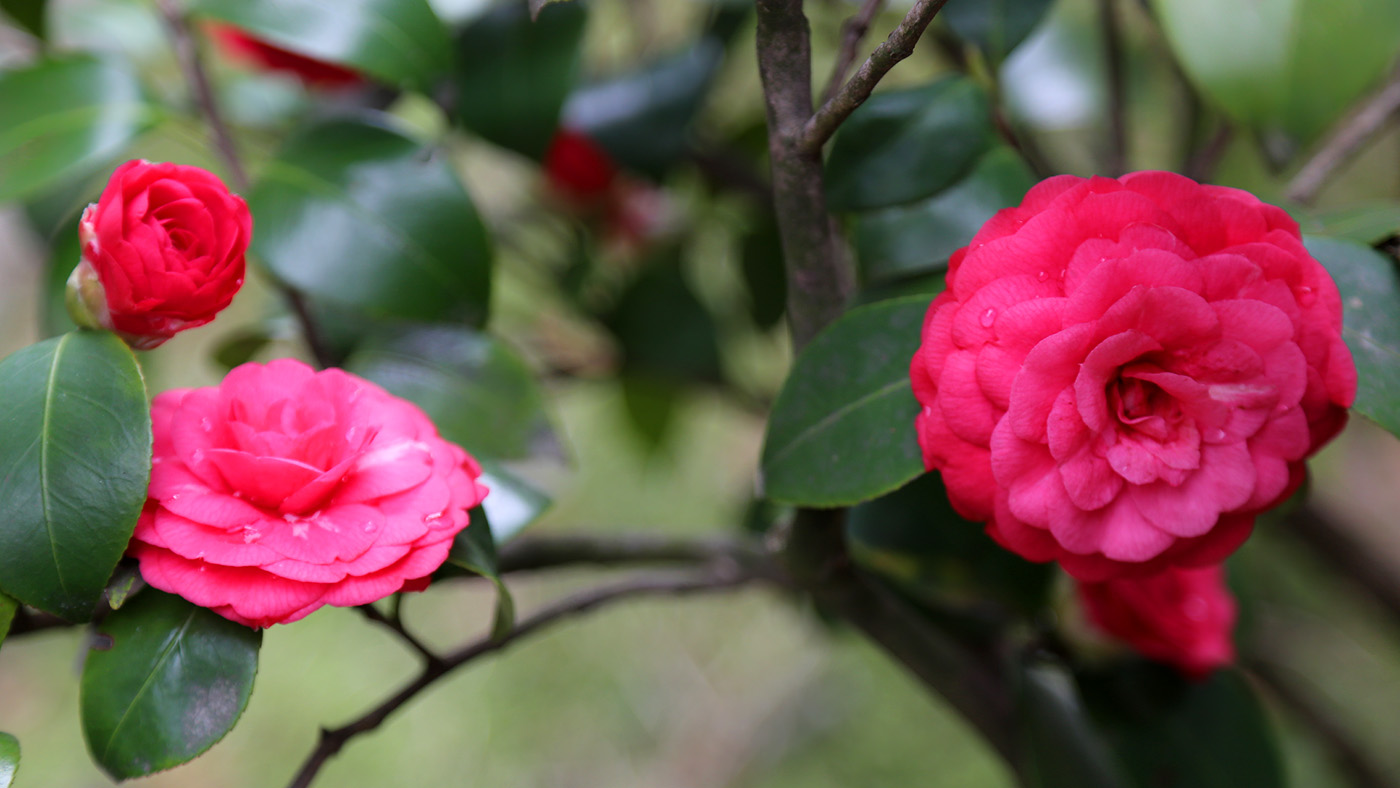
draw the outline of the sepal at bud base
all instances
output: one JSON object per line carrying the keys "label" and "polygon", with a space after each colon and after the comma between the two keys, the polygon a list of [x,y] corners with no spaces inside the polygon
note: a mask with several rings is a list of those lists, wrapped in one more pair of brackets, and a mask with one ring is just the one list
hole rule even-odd
{"label": "sepal at bud base", "polygon": [[87,260],[83,258],[69,276],[66,286],[65,305],[70,316],[75,323],[82,327],[97,329],[110,329],[111,325],[105,290],[95,270]]}

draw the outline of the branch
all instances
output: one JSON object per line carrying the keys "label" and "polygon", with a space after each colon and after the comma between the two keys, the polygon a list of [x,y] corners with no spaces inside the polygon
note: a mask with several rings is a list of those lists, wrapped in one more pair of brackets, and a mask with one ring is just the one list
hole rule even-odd
{"label": "branch", "polygon": [[788,286],[787,315],[796,350],[802,348],[817,332],[843,312],[855,286],[855,269],[826,206],[820,149],[803,149],[800,143],[812,111],[811,65],[809,31],[801,0],[757,0],[757,55],[767,114],[774,209],[780,231]]}
{"label": "branch", "polygon": [[[169,31],[178,61],[185,80],[189,85],[202,115],[209,127],[215,148],[223,161],[237,190],[246,193],[252,185],[228,125],[223,115],[203,64],[198,47],[187,20],[175,0],[157,0],[157,5]],[[279,283],[280,288],[290,304],[300,324],[305,341],[318,366],[325,368],[333,365],[333,360],[309,312],[302,294],[292,288]]]}
{"label": "branch", "polygon": [[1329,179],[1369,141],[1381,131],[1387,122],[1400,108],[1400,71],[1386,85],[1335,127],[1325,143],[1295,175],[1284,190],[1286,199],[1305,204],[1310,203]]}
{"label": "branch", "polygon": [[1227,121],[1222,121],[1208,141],[1199,149],[1193,152],[1183,165],[1182,174],[1199,182],[1206,182],[1211,178],[1220,160],[1228,149],[1234,135],[1233,128]]}
{"label": "branch", "polygon": [[1272,695],[1300,722],[1306,725],[1327,747],[1336,766],[1345,773],[1354,788],[1395,788],[1396,783],[1387,778],[1384,773],[1354,741],[1340,723],[1284,676],[1284,670],[1261,658],[1255,658],[1247,666],[1251,673],[1270,690]]}
{"label": "branch", "polygon": [[395,595],[395,608],[393,614],[385,615],[371,604],[360,605],[355,608],[368,619],[385,627],[393,632],[424,659],[428,666],[438,665],[443,662],[443,658],[420,641],[406,629],[398,612],[398,606],[401,600],[402,595]]}
{"label": "branch", "polygon": [[1099,0],[1100,25],[1104,46],[1105,68],[1107,78],[1109,127],[1109,151],[1106,167],[1108,176],[1117,177],[1127,170],[1127,124],[1126,89],[1120,24],[1115,0]]}
{"label": "branch", "polygon": [[520,538],[501,546],[498,558],[498,568],[501,574],[534,571],[570,565],[618,566],[644,563],[700,565],[725,562],[732,564],[753,564],[762,557],[759,552],[739,541],[726,539],[684,540],[636,534],[614,536],[592,536],[580,535]]}
{"label": "branch", "polygon": [[562,599],[519,622],[513,630],[498,639],[482,638],[448,655],[439,664],[426,666],[423,673],[381,704],[347,725],[331,730],[322,730],[320,741],[289,784],[289,788],[308,788],[326,762],[355,737],[378,728],[395,712],[423,691],[454,670],[479,658],[504,649],[517,640],[563,620],[621,600],[660,595],[678,595],[735,589],[763,578],[759,573],[736,571],[717,571],[698,574],[673,574],[638,577],[593,589]]}
{"label": "branch", "polygon": [[21,604],[16,611],[5,637],[9,638],[52,629],[73,627],[78,625],[51,614],[35,610],[30,610]]}
{"label": "branch", "polygon": [[866,34],[874,18],[884,5],[885,0],[865,0],[858,12],[845,21],[842,26],[840,46],[831,77],[822,96],[822,103],[826,104],[835,97],[855,59],[859,44]]}
{"label": "branch", "polygon": [[851,79],[805,123],[799,147],[802,152],[817,154],[848,116],[869,97],[878,83],[896,64],[909,56],[927,27],[947,0],[918,0],[895,30],[874,51]]}

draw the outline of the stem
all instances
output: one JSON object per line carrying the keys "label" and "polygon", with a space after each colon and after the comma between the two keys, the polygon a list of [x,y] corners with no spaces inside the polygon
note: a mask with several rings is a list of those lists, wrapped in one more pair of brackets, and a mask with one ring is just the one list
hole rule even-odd
{"label": "stem", "polygon": [[[947,0],[918,0],[895,30],[873,52],[852,78],[806,122],[799,145],[800,150],[808,153],[819,152],[845,119],[869,97],[878,83],[896,64],[909,56],[926,29]],[[787,4],[798,6],[797,10],[800,15],[800,2]],[[760,13],[765,3],[759,2]],[[760,45],[760,58],[764,49]]]}
{"label": "stem", "polygon": [[820,150],[801,147],[802,131],[812,112],[809,28],[800,0],[757,0],[757,52],[767,111],[774,206],[781,236],[788,281],[788,318],[796,348],[800,348],[843,311],[855,286],[854,268],[826,206]]}
{"label": "stem", "polygon": [[884,5],[885,0],[865,0],[858,12],[845,21],[842,27],[841,41],[831,77],[826,88],[823,92],[822,99],[823,104],[829,103],[837,94],[851,66],[854,62],[859,44],[866,34],[874,18]]}
{"label": "stem", "polygon": [[1292,533],[1303,541],[1311,552],[1327,562],[1336,573],[1347,580],[1381,606],[1392,619],[1400,622],[1400,578],[1389,563],[1380,558],[1376,550],[1348,532],[1342,524],[1333,521],[1311,505],[1304,505],[1283,519]]}
{"label": "stem", "polygon": [[[224,163],[237,190],[246,193],[252,184],[231,132],[218,103],[188,22],[175,0],[157,0],[157,5],[170,32],[173,45],[183,75],[208,126],[216,150]],[[313,357],[321,368],[332,366],[332,359],[310,314],[302,294],[280,282],[279,287],[289,302],[301,326],[304,339]]]}
{"label": "stem", "polygon": [[431,666],[442,663],[443,659],[409,632],[404,625],[398,613],[396,600],[396,608],[393,614],[386,616],[371,604],[360,605],[356,609],[368,619],[385,627],[392,631],[411,648],[424,658],[427,664]]}
{"label": "stem", "polygon": [[566,619],[621,600],[660,595],[678,595],[734,589],[764,578],[759,573],[734,571],[717,571],[698,574],[662,575],[634,578],[593,589],[562,599],[518,623],[514,629],[499,639],[484,638],[473,642],[448,655],[437,664],[429,664],[421,674],[379,705],[351,723],[332,730],[322,730],[320,741],[289,784],[289,788],[306,788],[312,784],[323,765],[355,737],[378,728],[396,711],[423,691],[456,669],[476,659],[501,650],[517,640]]}
{"label": "stem", "polygon": [[1103,39],[1108,98],[1109,132],[1108,158],[1106,164],[1107,174],[1116,177],[1126,172],[1128,139],[1127,128],[1126,86],[1123,57],[1121,31],[1116,0],[1099,0],[1100,26]]}
{"label": "stem", "polygon": [[1287,199],[1304,204],[1311,203],[1321,189],[1339,168],[1359,152],[1361,148],[1381,131],[1387,122],[1400,108],[1400,73],[1396,73],[1386,85],[1335,127],[1322,147],[1305,163],[1288,184],[1284,193]]}
{"label": "stem", "polygon": [[1205,182],[1210,179],[1233,138],[1233,128],[1227,121],[1222,121],[1210,139],[1198,150],[1193,152],[1183,167],[1183,174],[1199,182]]}

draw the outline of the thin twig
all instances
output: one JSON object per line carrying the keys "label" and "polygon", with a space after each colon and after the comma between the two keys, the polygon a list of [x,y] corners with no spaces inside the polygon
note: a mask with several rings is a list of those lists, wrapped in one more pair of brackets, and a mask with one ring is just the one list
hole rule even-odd
{"label": "thin twig", "polygon": [[[224,163],[237,190],[246,193],[251,186],[251,182],[229,127],[224,117],[210,82],[195,39],[187,21],[176,0],[157,0],[157,4],[169,30],[182,73],[209,128],[215,147]],[[323,368],[331,366],[333,360],[309,311],[301,293],[286,285],[280,286],[299,322],[307,346],[318,365]]]}
{"label": "thin twig", "polygon": [[1360,151],[1362,147],[1382,130],[1391,116],[1400,110],[1400,71],[1387,84],[1334,128],[1323,145],[1302,167],[1289,182],[1284,192],[1286,199],[1305,204],[1310,203],[1338,169]]}
{"label": "thin twig", "polygon": [[393,632],[410,647],[423,657],[428,665],[440,664],[444,659],[408,631],[404,625],[396,610],[394,614],[386,616],[371,604],[364,604],[356,608],[369,620],[384,626]]}
{"label": "thin twig", "polygon": [[20,606],[16,612],[9,629],[6,637],[15,637],[52,629],[67,628],[77,625],[54,615]]}
{"label": "thin twig", "polygon": [[1127,112],[1125,71],[1120,23],[1116,0],[1099,0],[1099,12],[1101,34],[1103,39],[1108,98],[1109,139],[1108,143],[1107,174],[1115,177],[1127,171]]}
{"label": "thin twig", "polygon": [[177,58],[186,81],[190,85],[201,112],[208,123],[215,146],[238,190],[245,191],[250,187],[250,181],[228,126],[224,119],[213,91],[189,25],[176,0],[157,0],[157,5],[170,31]]}
{"label": "thin twig", "polygon": [[677,595],[733,589],[763,579],[762,573],[736,571],[657,575],[633,578],[593,589],[562,599],[521,621],[505,636],[494,639],[488,637],[475,641],[448,655],[439,664],[426,666],[422,674],[379,705],[351,723],[332,730],[323,729],[318,744],[289,784],[289,788],[309,788],[324,764],[356,736],[376,729],[396,711],[423,691],[454,670],[479,658],[504,649],[517,640],[558,622],[616,601],[659,595]]}
{"label": "thin twig", "polygon": [[837,94],[856,58],[858,46],[868,31],[874,18],[885,4],[885,0],[864,0],[860,9],[843,23],[841,33],[841,41],[831,77],[820,100],[824,104],[831,101]]}
{"label": "thin twig", "polygon": [[847,117],[869,97],[878,83],[895,65],[909,56],[922,35],[947,0],[918,0],[904,19],[883,43],[877,47],[849,81],[806,122],[798,147],[800,151],[810,153],[819,152]]}
{"label": "thin twig", "polygon": [[750,563],[759,557],[757,550],[736,540],[726,539],[686,540],[639,534],[612,536],[573,535],[523,537],[501,546],[498,558],[498,568],[501,574],[534,571],[572,565],[613,566],[643,564],[680,564],[701,565],[719,562]]}
{"label": "thin twig", "polygon": [[1200,148],[1192,153],[1183,166],[1182,174],[1199,182],[1206,182],[1211,178],[1220,161],[1233,139],[1233,128],[1228,121],[1222,121],[1210,139]]}
{"label": "thin twig", "polygon": [[1300,722],[1306,725],[1328,749],[1336,766],[1344,773],[1355,788],[1396,788],[1397,783],[1387,778],[1382,770],[1361,748],[1337,720],[1284,675],[1286,669],[1278,667],[1263,659],[1253,659],[1247,666],[1252,674],[1264,684],[1275,698]]}

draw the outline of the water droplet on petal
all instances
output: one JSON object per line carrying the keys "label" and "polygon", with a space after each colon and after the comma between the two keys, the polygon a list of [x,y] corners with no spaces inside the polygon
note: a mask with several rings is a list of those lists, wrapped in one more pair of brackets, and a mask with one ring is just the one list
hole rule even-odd
{"label": "water droplet on petal", "polygon": [[1305,307],[1311,306],[1317,301],[1318,295],[1311,286],[1302,286],[1296,291],[1296,295],[1299,305]]}
{"label": "water droplet on petal", "polygon": [[1049,277],[1049,272],[1044,270],[1038,271],[1037,277],[1038,281],[1043,282],[1047,281]]}
{"label": "water droplet on petal", "polygon": [[996,318],[996,310],[989,308],[980,316],[980,324],[985,328],[991,328]]}
{"label": "water droplet on petal", "polygon": [[196,449],[191,452],[190,459],[190,464],[198,464],[204,461],[204,450]]}
{"label": "water droplet on petal", "polygon": [[426,515],[423,520],[424,523],[430,523],[440,519],[444,516],[442,512],[439,512]]}
{"label": "water droplet on petal", "polygon": [[208,432],[212,432],[213,428],[213,424],[210,418],[206,417],[201,419],[201,427],[203,431]]}
{"label": "water droplet on petal", "polygon": [[1214,428],[1208,431],[1207,436],[1210,441],[1221,441],[1225,439],[1226,433],[1222,428]]}
{"label": "water droplet on petal", "polygon": [[367,533],[371,533],[375,531],[375,524],[372,522],[367,522],[364,526],[364,531]]}

